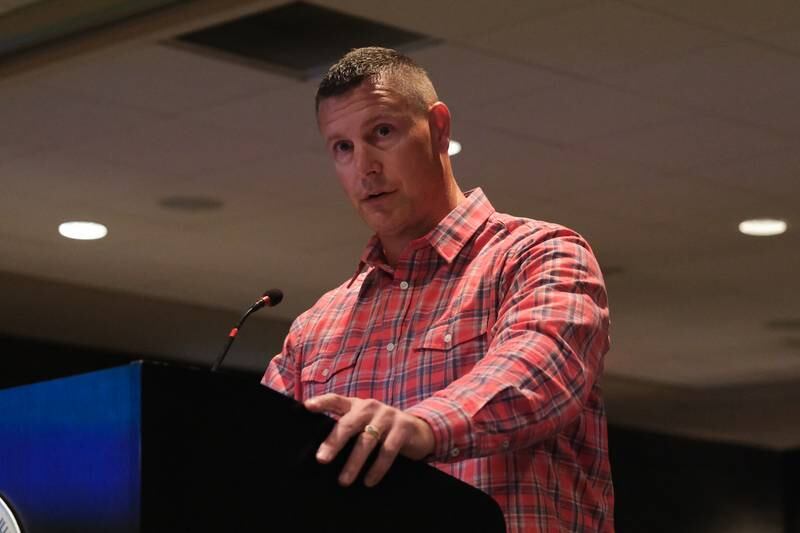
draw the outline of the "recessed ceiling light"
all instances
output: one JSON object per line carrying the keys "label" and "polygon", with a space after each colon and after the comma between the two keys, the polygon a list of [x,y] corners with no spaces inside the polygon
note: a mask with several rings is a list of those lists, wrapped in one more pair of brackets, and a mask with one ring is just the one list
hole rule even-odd
{"label": "recessed ceiling light", "polygon": [[448,155],[453,156],[459,153],[460,153],[462,148],[460,143],[459,142],[454,140],[450,140],[448,150]]}
{"label": "recessed ceiling light", "polygon": [[786,222],[782,220],[772,219],[768,219],[752,219],[743,221],[739,225],[739,231],[744,234],[754,236],[772,236],[781,234],[785,232],[787,228]]}
{"label": "recessed ceiling light", "polygon": [[219,199],[213,197],[201,196],[183,196],[179,195],[162,198],[158,203],[164,208],[190,212],[206,211],[219,209],[223,206],[223,202]]}
{"label": "recessed ceiling light", "polygon": [[67,238],[79,240],[95,240],[104,238],[108,232],[107,228],[102,224],[86,221],[71,221],[60,224],[58,230],[61,235]]}

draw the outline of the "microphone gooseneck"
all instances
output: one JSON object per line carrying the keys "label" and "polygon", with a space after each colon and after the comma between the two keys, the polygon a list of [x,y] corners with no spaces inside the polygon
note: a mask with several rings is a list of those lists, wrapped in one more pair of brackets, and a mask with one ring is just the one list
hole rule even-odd
{"label": "microphone gooseneck", "polygon": [[283,298],[283,292],[279,289],[269,289],[263,293],[262,297],[249,308],[242,316],[235,327],[230,331],[225,345],[221,353],[211,368],[211,372],[216,372],[222,363],[244,322],[251,314],[265,306],[271,307],[279,304]]}

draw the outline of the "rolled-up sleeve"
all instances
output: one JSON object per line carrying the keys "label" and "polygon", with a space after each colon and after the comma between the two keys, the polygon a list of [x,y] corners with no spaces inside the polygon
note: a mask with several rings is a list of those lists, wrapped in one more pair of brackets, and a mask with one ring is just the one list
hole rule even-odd
{"label": "rolled-up sleeve", "polygon": [[530,446],[553,437],[579,417],[602,369],[603,357],[609,346],[609,320],[607,296],[599,266],[588,244],[577,234],[563,227],[533,234],[511,249],[502,268],[497,319],[490,331],[491,337],[487,353],[470,371],[444,388],[406,411],[427,421],[433,430],[436,446],[432,459],[439,461],[450,461],[496,453]]}

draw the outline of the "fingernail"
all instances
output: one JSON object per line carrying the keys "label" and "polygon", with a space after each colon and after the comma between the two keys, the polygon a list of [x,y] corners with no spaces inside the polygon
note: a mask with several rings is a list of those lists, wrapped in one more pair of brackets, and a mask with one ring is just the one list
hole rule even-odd
{"label": "fingernail", "polygon": [[327,462],[329,459],[329,454],[327,450],[322,448],[320,448],[317,453],[316,456],[318,461],[323,462]]}
{"label": "fingernail", "polygon": [[373,477],[367,477],[364,482],[365,486],[370,487],[374,486],[375,485],[375,481]]}
{"label": "fingernail", "polygon": [[339,478],[339,483],[343,485],[348,485],[351,481],[349,473],[342,473]]}

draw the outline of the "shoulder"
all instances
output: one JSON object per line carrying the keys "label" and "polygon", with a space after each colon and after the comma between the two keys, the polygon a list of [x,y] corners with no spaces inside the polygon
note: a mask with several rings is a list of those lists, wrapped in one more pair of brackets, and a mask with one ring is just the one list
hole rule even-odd
{"label": "shoulder", "polygon": [[591,247],[585,238],[578,232],[561,224],[500,213],[497,213],[490,218],[489,223],[501,226],[502,230],[497,235],[501,238],[503,253],[502,260],[499,265],[500,294],[507,295],[512,288],[528,287],[549,285],[558,286],[571,286],[588,284],[602,288],[604,283],[600,265]]}
{"label": "shoulder", "polygon": [[591,248],[585,238],[577,231],[557,223],[496,212],[489,218],[488,222],[494,229],[498,236],[503,241],[509,256],[527,255],[541,248],[550,248],[561,245],[568,247],[576,245],[587,250],[591,253]]}

